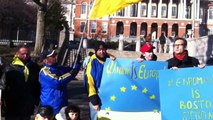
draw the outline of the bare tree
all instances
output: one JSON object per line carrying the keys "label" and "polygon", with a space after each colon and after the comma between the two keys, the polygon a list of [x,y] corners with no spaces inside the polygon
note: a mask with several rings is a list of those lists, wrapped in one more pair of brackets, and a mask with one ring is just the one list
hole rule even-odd
{"label": "bare tree", "polygon": [[36,37],[36,41],[34,51],[35,55],[39,55],[37,54],[41,53],[42,49],[46,49],[44,44],[48,42],[46,40],[45,37],[45,32],[49,30],[50,29],[54,29],[57,31],[59,31],[63,29],[62,25],[65,19],[64,16],[64,9],[61,5],[61,4],[60,0],[32,0],[38,5],[37,20]]}
{"label": "bare tree", "polygon": [[47,6],[48,0],[32,0],[38,5],[37,20],[36,35],[36,39],[35,43],[34,54],[37,55],[40,53],[41,53],[44,39],[45,31],[45,18],[47,10]]}
{"label": "bare tree", "polygon": [[0,38],[9,39],[14,39],[15,36],[14,31],[15,31],[19,28],[24,28],[26,29],[35,28],[35,25],[36,11],[35,7],[31,6],[24,2],[24,0],[0,0]]}

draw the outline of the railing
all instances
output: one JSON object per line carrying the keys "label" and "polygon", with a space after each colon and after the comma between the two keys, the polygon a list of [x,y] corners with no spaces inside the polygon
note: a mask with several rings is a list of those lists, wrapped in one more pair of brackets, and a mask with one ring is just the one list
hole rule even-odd
{"label": "railing", "polygon": [[11,45],[16,46],[23,44],[31,45],[35,43],[34,41],[28,40],[12,40],[4,39],[0,39],[0,45],[4,45],[11,46]]}

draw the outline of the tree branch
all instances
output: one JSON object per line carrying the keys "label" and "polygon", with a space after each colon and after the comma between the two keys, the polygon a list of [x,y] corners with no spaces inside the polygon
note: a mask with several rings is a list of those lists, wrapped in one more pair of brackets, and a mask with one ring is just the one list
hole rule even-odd
{"label": "tree branch", "polygon": [[40,2],[40,0],[32,0],[40,7],[39,10],[43,11],[47,11],[47,6],[48,0],[43,1],[43,2],[44,3]]}
{"label": "tree branch", "polygon": [[33,0],[38,6],[42,6],[43,8],[43,4],[39,1],[41,0]]}

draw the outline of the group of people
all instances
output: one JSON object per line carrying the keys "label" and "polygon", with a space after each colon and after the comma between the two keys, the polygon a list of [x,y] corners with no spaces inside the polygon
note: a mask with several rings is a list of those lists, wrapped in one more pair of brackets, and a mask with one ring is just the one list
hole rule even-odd
{"label": "group of people", "polygon": [[[55,119],[60,120],[80,120],[80,109],[75,105],[68,105],[67,85],[78,73],[81,65],[79,61],[71,67],[67,67],[57,66],[57,54],[55,50],[47,51],[43,51],[40,57],[41,57],[43,64],[42,68],[37,64],[31,60],[30,53],[30,49],[26,46],[22,46],[18,48],[18,49],[11,63],[5,67],[2,77],[0,81],[0,87],[3,91],[2,96],[2,108],[4,106],[5,120],[30,120],[31,115],[33,115],[35,106],[39,106],[37,112],[35,120],[40,120],[45,119],[51,120]],[[101,105],[101,101],[98,92],[99,87],[101,82],[104,64],[107,58],[116,59],[113,55],[107,52],[107,45],[102,41],[98,41],[94,48],[94,53],[91,53],[86,62],[84,66],[85,68],[84,78],[86,91],[88,96],[90,111],[90,120],[97,120],[98,118],[97,113],[100,109]],[[199,63],[198,59],[189,56],[187,49],[187,41],[183,38],[175,38],[173,46],[174,50],[172,59],[167,60],[168,64],[168,68],[176,70],[180,68],[191,67],[196,67],[203,68],[204,66]],[[148,42],[141,46],[141,55],[138,61],[141,62],[145,60],[150,61],[156,61],[158,56],[153,53],[154,46]]]}
{"label": "group of people", "polygon": [[[72,67],[57,66],[57,52],[54,50],[45,50],[41,53],[40,57],[43,64],[41,68],[36,62],[32,61],[30,54],[31,54],[29,46],[23,45],[18,47],[17,51],[12,60],[8,65],[5,65],[4,71],[1,77],[0,82],[0,88],[2,91],[2,97],[1,104],[3,109],[2,110],[6,120],[30,120],[32,115],[34,115],[35,110],[35,106],[37,106],[39,110],[35,112],[38,112],[35,119],[42,120],[45,118],[50,118],[47,120],[53,120],[55,115],[59,113],[62,107],[67,107],[67,113],[71,117],[63,120],[79,120],[71,118],[73,112],[76,113],[76,111],[72,111],[74,106],[68,106],[67,85],[78,73],[80,69],[80,62],[76,62]],[[79,116],[79,113],[77,109],[78,113],[73,115]]]}
{"label": "group of people", "polygon": [[[85,85],[86,87],[89,100],[90,114],[90,119],[93,120],[97,120],[98,118],[97,114],[100,109],[101,105],[101,101],[98,92],[98,90],[100,86],[102,75],[105,59],[110,57],[109,56],[107,52],[107,47],[105,43],[103,42],[99,42],[95,47],[95,53],[90,57],[89,62],[86,69],[84,80],[86,81]],[[205,66],[206,65],[201,65],[197,59],[188,55],[187,47],[187,43],[186,39],[182,38],[176,38],[174,41],[173,47],[174,51],[173,53],[173,57],[167,60],[168,64],[168,69],[172,69],[177,70],[181,68],[191,67],[195,67],[204,68]],[[146,42],[146,43],[142,45],[140,50],[141,54],[140,58],[137,58],[138,62],[141,62],[145,60],[150,61],[156,61],[158,56],[154,54],[152,50],[156,48],[149,42]]]}

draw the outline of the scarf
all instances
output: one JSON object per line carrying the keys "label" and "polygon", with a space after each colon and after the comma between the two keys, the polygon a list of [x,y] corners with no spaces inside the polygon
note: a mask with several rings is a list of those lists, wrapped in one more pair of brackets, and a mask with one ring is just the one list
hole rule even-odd
{"label": "scarf", "polygon": [[179,60],[183,60],[188,54],[187,50],[186,49],[183,53],[179,54],[174,53],[175,58],[177,58]]}
{"label": "scarf", "polygon": [[15,65],[23,66],[24,67],[23,74],[24,72],[25,82],[27,82],[29,74],[29,70],[27,66],[18,58],[19,57],[15,55],[13,59],[13,60],[12,64]]}

